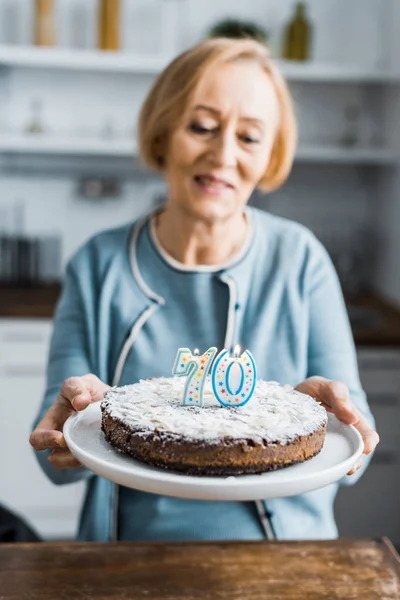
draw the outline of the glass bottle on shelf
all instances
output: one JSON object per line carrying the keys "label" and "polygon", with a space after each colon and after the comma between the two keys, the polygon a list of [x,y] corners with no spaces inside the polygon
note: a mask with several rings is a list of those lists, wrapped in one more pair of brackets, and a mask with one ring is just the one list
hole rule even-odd
{"label": "glass bottle on shelf", "polygon": [[339,141],[342,146],[348,147],[352,147],[358,144],[360,141],[359,129],[360,113],[361,112],[359,106],[355,105],[350,105],[345,108],[344,114],[345,118],[345,124],[344,129]]}
{"label": "glass bottle on shelf", "polygon": [[31,134],[36,134],[36,135],[45,133],[45,127],[43,121],[42,115],[43,109],[43,102],[39,99],[32,99],[30,106],[31,117],[26,128],[26,133]]}
{"label": "glass bottle on shelf", "polygon": [[114,138],[115,138],[115,129],[114,122],[111,118],[107,118],[104,122],[101,128],[100,132],[100,136],[104,139],[110,140]]}
{"label": "glass bottle on shelf", "polygon": [[54,10],[53,0],[35,0],[34,35],[34,43],[38,46],[53,46],[55,43]]}
{"label": "glass bottle on shelf", "polygon": [[115,51],[120,49],[120,0],[99,0],[99,17],[98,46],[100,50],[111,51]]}
{"label": "glass bottle on shelf", "polygon": [[294,14],[287,26],[284,35],[283,54],[283,58],[290,60],[304,61],[309,59],[310,55],[312,27],[307,14],[306,7],[304,2],[297,2]]}

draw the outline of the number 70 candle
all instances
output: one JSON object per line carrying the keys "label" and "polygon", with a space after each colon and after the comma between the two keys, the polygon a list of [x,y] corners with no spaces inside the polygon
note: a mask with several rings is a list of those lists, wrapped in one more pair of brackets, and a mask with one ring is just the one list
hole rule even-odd
{"label": "number 70 candle", "polygon": [[213,366],[212,375],[212,385],[214,394],[217,400],[224,406],[241,406],[247,403],[253,395],[256,383],[256,365],[253,357],[250,351],[246,349],[240,356],[240,346],[235,346],[234,353],[234,357],[231,357],[227,349],[222,350],[218,355]]}
{"label": "number 70 candle", "polygon": [[[256,364],[250,351],[246,350],[240,356],[240,346],[235,346],[233,358],[227,349],[222,350],[218,355],[213,366],[211,377],[213,391],[216,399],[225,407],[233,406],[237,407],[246,404],[253,395],[256,383]],[[172,372],[176,375],[188,375],[184,390],[182,400],[182,406],[203,406],[203,394],[205,381],[211,365],[217,351],[217,347],[210,347],[201,357],[197,348],[193,353],[187,348],[179,348]]]}
{"label": "number 70 candle", "polygon": [[197,348],[193,353],[187,348],[181,348],[178,350],[172,372],[175,375],[187,375],[187,378],[183,394],[182,403],[183,406],[195,406],[202,407],[203,403],[203,393],[205,381],[211,365],[217,351],[217,347],[210,347],[201,357]]}

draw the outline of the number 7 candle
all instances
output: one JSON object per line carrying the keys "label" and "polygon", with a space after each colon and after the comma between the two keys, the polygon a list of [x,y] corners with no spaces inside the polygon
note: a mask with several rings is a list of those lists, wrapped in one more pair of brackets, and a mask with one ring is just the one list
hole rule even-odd
{"label": "number 7 candle", "polygon": [[205,381],[211,365],[217,351],[217,347],[210,347],[203,355],[199,355],[199,350],[195,349],[193,353],[187,348],[180,348],[177,353],[172,372],[175,375],[187,375],[187,378],[183,394],[182,401],[182,406],[195,406],[202,407],[203,403],[203,393]]}
{"label": "number 7 candle", "polygon": [[253,357],[250,351],[246,349],[239,357],[240,351],[240,346],[235,346],[234,355],[232,358],[227,349],[222,350],[216,358],[212,371],[212,386],[215,397],[223,406],[233,406],[238,407],[247,403],[253,395],[256,383],[256,365]]}

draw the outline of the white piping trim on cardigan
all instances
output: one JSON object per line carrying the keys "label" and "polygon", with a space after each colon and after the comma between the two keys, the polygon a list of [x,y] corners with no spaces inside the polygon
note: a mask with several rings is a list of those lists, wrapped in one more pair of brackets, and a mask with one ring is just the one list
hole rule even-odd
{"label": "white piping trim on cardigan", "polygon": [[154,211],[148,215],[143,219],[135,225],[131,238],[130,247],[130,257],[133,274],[134,277],[139,286],[147,297],[151,299],[161,305],[165,304],[165,299],[154,292],[151,289],[145,282],[141,275],[137,260],[137,252],[136,254],[137,241],[141,230],[146,223],[157,211]]}
{"label": "white piping trim on cardigan", "polygon": [[262,500],[256,500],[255,503],[258,515],[262,526],[264,531],[265,536],[267,540],[273,540],[277,538],[272,527],[272,525],[264,504]]}
{"label": "white piping trim on cardigan", "polygon": [[156,249],[159,254],[167,264],[176,270],[186,272],[209,272],[213,273],[225,270],[240,262],[247,253],[251,244],[253,236],[253,223],[250,210],[247,207],[244,213],[247,224],[247,230],[245,240],[241,248],[228,260],[220,264],[208,265],[197,265],[189,266],[180,262],[171,256],[162,246],[158,238],[156,228],[155,217],[158,211],[154,212],[150,217],[150,225],[149,229],[150,233],[150,237]]}
{"label": "white piping trim on cardigan", "polygon": [[145,323],[159,306],[165,304],[165,299],[154,292],[146,283],[142,277],[138,264],[136,250],[138,237],[141,230],[153,213],[151,213],[137,223],[133,230],[130,243],[130,260],[134,278],[145,295],[155,303],[146,308],[134,324],[127,339],[124,344],[118,359],[114,375],[112,385],[118,385],[121,377],[123,368],[125,364],[130,349],[138,334]]}
{"label": "white piping trim on cardigan", "polygon": [[[139,318],[134,324],[127,339],[124,344],[117,362],[112,385],[118,385],[121,378],[122,372],[130,349],[140,331],[145,323],[159,306],[165,304],[165,300],[150,289],[143,279],[140,272],[137,261],[136,247],[139,234],[142,228],[147,221],[149,217],[147,216],[136,224],[133,231],[129,247],[130,253],[130,258],[133,275],[138,285],[146,296],[155,302],[145,309]],[[118,537],[118,517],[119,495],[119,487],[114,484],[111,520],[110,541],[117,541]]]}
{"label": "white piping trim on cardigan", "polygon": [[[145,309],[139,318],[135,322],[127,339],[124,344],[117,363],[113,379],[113,386],[118,385],[119,383],[126,360],[131,347],[140,331],[146,322],[158,308],[161,305],[165,305],[165,299],[154,292],[151,289],[145,282],[141,275],[137,260],[136,247],[139,234],[142,228],[149,219],[154,215],[155,211],[141,220],[134,228],[130,244],[130,256],[133,275],[137,283],[147,297],[155,302]],[[228,286],[229,292],[229,299],[227,325],[225,337],[224,347],[230,349],[232,348],[234,342],[233,338],[235,330],[235,317],[237,298],[237,288],[234,279],[227,275],[221,274],[220,279]],[[117,484],[115,486],[112,506],[111,527],[110,537],[112,542],[117,540],[119,492]],[[275,539],[275,535],[272,528],[270,521],[262,501],[255,502],[259,517],[267,539]]]}
{"label": "white piping trim on cardigan", "polygon": [[121,377],[122,371],[126,361],[130,349],[138,334],[146,322],[150,317],[157,308],[158,310],[159,304],[153,303],[151,306],[147,307],[136,321],[133,326],[129,335],[129,336],[125,342],[119,357],[115,371],[112,384],[113,386],[118,385]]}
{"label": "white piping trim on cardigan", "polygon": [[229,299],[228,312],[227,325],[224,344],[224,348],[231,350],[233,346],[234,342],[235,324],[235,309],[237,301],[237,291],[236,284],[233,278],[227,275],[222,274],[219,279],[224,282],[228,286],[229,292]]}

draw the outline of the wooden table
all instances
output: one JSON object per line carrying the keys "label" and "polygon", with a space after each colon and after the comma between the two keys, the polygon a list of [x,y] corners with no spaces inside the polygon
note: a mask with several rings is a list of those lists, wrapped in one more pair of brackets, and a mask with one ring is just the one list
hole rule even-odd
{"label": "wooden table", "polygon": [[345,540],[298,542],[210,542],[165,544],[161,543],[112,543],[108,544],[88,543],[83,544],[59,543],[0,545],[0,600],[77,600],[93,598],[99,600],[117,599],[148,600],[310,600],[323,599],[392,600],[400,598],[400,559],[389,541],[384,538],[377,540]]}

